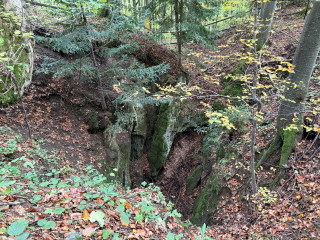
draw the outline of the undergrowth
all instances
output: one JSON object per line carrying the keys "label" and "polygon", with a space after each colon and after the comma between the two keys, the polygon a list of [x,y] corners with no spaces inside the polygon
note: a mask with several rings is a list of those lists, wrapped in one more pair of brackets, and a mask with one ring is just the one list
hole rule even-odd
{"label": "undergrowth", "polygon": [[[131,239],[140,239],[139,236],[152,236],[158,239],[190,239],[182,232],[191,226],[189,222],[181,222],[181,214],[175,209],[173,203],[167,202],[159,187],[143,182],[140,189],[124,189],[115,181],[107,182],[107,178],[92,166],[88,166],[84,169],[77,169],[70,166],[61,166],[58,162],[59,157],[55,154],[51,154],[42,147],[42,141],[38,142],[31,140],[23,141],[21,136],[14,136],[11,131],[9,135],[2,129],[0,133],[1,144],[0,153],[1,158],[0,167],[0,236],[4,239],[36,239],[42,236],[48,239],[129,239],[128,236],[135,237]],[[204,225],[193,237],[197,239],[212,239],[206,235],[206,226]],[[111,177],[116,173],[110,173]]]}

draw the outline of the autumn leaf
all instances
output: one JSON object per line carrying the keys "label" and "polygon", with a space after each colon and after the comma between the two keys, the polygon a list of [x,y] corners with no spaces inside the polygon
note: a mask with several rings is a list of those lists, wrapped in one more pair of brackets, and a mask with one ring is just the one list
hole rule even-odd
{"label": "autumn leaf", "polygon": [[89,228],[85,228],[82,232],[83,235],[87,237],[90,237],[92,234],[96,229],[97,228],[87,227]]}
{"label": "autumn leaf", "polygon": [[87,220],[91,218],[90,217],[87,211],[88,210],[84,210],[83,214],[83,218]]}
{"label": "autumn leaf", "polygon": [[125,207],[126,210],[131,209],[131,205],[128,203],[126,202],[124,203]]}

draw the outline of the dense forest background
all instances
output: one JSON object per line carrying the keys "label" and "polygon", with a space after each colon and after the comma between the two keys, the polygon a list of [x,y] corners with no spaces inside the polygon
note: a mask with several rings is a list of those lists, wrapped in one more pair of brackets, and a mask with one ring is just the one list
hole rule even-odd
{"label": "dense forest background", "polygon": [[312,0],[273,1],[243,0],[89,0],[0,0],[0,239],[199,239],[318,239],[320,235],[320,179],[319,170],[320,148],[319,99],[320,2]]}

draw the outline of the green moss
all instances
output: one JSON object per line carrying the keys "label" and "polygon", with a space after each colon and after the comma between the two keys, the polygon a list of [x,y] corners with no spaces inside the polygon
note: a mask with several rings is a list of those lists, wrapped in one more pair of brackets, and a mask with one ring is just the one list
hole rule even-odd
{"label": "green moss", "polygon": [[[21,23],[17,22],[19,18],[15,16],[12,12],[0,12],[0,28],[2,31],[0,32],[1,52],[7,54],[3,57],[13,58],[18,56],[9,56],[9,53],[15,53],[16,51],[19,57],[18,62],[9,61],[9,66],[13,67],[13,72],[16,83],[10,83],[5,86],[0,84],[0,106],[8,105],[11,104],[18,99],[19,95],[13,91],[13,86],[18,85],[19,89],[24,85],[26,81],[29,81],[32,73],[27,71],[30,67],[30,50],[28,45],[26,45],[22,52],[17,51],[26,43],[27,39],[19,35],[14,35],[14,31],[20,30]],[[1,76],[3,82],[7,76]]]}
{"label": "green moss", "polygon": [[[130,165],[131,149],[131,141],[129,133],[125,131],[116,133],[106,130],[105,130],[104,134],[106,145],[107,145],[106,152],[107,153],[106,160],[102,167],[108,180],[115,180],[109,173],[113,173],[116,175],[116,179],[125,187],[131,187],[130,173],[129,169]],[[117,171],[113,171],[116,167]]]}
{"label": "green moss", "polygon": [[[14,93],[14,89],[9,90],[6,94],[0,94],[0,106],[7,106],[13,103],[18,99],[18,95]],[[4,91],[3,90],[3,88],[0,84],[0,92]]]}
{"label": "green moss", "polygon": [[99,129],[98,113],[95,111],[90,111],[88,116],[88,120],[87,122],[88,126],[88,130],[90,133],[94,133],[98,131]]}
{"label": "green moss", "polygon": [[295,140],[299,131],[298,129],[294,129],[290,130],[285,130],[281,131],[280,135],[281,135],[283,143],[281,150],[280,167],[283,168],[285,167],[290,154],[291,154],[295,147]]}
{"label": "green moss", "polygon": [[194,206],[193,213],[193,217],[189,220],[194,224],[200,226],[207,222],[213,211],[217,206],[220,200],[221,192],[222,194],[222,189],[218,181],[218,175],[214,175],[213,172],[212,172],[204,188],[201,192],[200,196],[197,199]]}
{"label": "green moss", "polygon": [[187,178],[186,181],[186,192],[187,194],[191,193],[191,191],[195,189],[199,182],[200,182],[203,170],[203,166],[201,165],[200,165],[196,167]]}
{"label": "green moss", "polygon": [[170,114],[171,108],[169,108],[169,104],[162,104],[160,107],[158,118],[154,135],[153,134],[153,139],[151,149],[149,155],[149,161],[151,172],[152,177],[156,177],[163,166],[165,161],[167,157],[168,147],[165,137],[165,134],[167,130],[169,123]]}
{"label": "green moss", "polygon": [[216,161],[218,161],[224,158],[225,158],[226,154],[226,152],[224,148],[223,144],[220,144],[218,150],[217,148],[216,157]]}
{"label": "green moss", "polygon": [[257,170],[261,165],[262,164],[266,161],[281,147],[282,141],[281,137],[278,133],[271,143],[269,147],[263,154],[259,161],[256,165],[255,169]]}
{"label": "green moss", "polygon": [[225,108],[225,106],[218,100],[214,101],[214,102],[212,106],[212,110],[215,111],[224,110]]}
{"label": "green moss", "polygon": [[[243,89],[242,82],[238,79],[234,77],[230,77],[226,79],[223,85],[223,89],[221,93],[223,95],[227,95],[235,97],[238,96],[242,96],[243,92],[242,93]],[[236,76],[244,73],[246,65],[245,60],[241,60],[236,66],[230,73],[232,76]]]}

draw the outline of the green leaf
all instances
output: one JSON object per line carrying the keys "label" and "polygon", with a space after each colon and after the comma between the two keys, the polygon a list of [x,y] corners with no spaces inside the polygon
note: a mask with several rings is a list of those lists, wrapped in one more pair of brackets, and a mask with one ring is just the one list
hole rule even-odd
{"label": "green leaf", "polygon": [[46,219],[42,219],[38,221],[37,224],[44,229],[49,229],[55,226],[55,222],[53,221],[47,221]]}
{"label": "green leaf", "polygon": [[102,233],[102,238],[105,239],[109,237],[113,232],[112,230],[108,230],[108,231],[104,229],[102,231],[103,235]]}
{"label": "green leaf", "polygon": [[19,220],[15,222],[14,222],[9,226],[8,230],[8,234],[11,236],[16,236],[22,234],[25,229],[28,224],[28,221]]}
{"label": "green leaf", "polygon": [[124,213],[121,213],[120,219],[124,222],[128,224],[130,224],[130,220],[128,215],[127,214],[123,212]]}
{"label": "green leaf", "polygon": [[66,182],[61,182],[56,186],[59,188],[67,187],[68,185],[68,183]]}
{"label": "green leaf", "polygon": [[40,219],[42,220],[38,220],[37,224],[41,227],[45,225],[47,222],[47,220],[45,219]]}
{"label": "green leaf", "polygon": [[139,213],[139,214],[135,216],[135,218],[137,221],[138,222],[142,222],[144,218],[143,214]]}
{"label": "green leaf", "polygon": [[13,71],[14,69],[14,67],[12,66],[6,66],[7,68]]}
{"label": "green leaf", "polygon": [[53,210],[54,209],[47,209],[45,212],[45,214],[51,213]]}
{"label": "green leaf", "polygon": [[56,225],[54,221],[49,221],[42,227],[45,229],[49,229],[55,226]]}
{"label": "green leaf", "polygon": [[61,207],[59,208],[58,208],[52,211],[56,214],[61,214],[65,209]]}
{"label": "green leaf", "polygon": [[21,36],[29,38],[33,38],[33,33],[25,33]]}
{"label": "green leaf", "polygon": [[49,185],[50,183],[47,181],[45,182],[40,183],[41,188],[42,187],[45,187]]}
{"label": "green leaf", "polygon": [[30,234],[29,232],[26,232],[16,237],[16,240],[26,240]]}
{"label": "green leaf", "polygon": [[170,232],[169,232],[166,237],[167,240],[174,240],[175,238],[174,234],[173,234]]}
{"label": "green leaf", "polygon": [[124,212],[125,208],[124,204],[120,204],[117,208],[117,212],[122,213]]}
{"label": "green leaf", "polygon": [[90,217],[90,221],[93,222],[97,221],[102,228],[104,225],[104,219],[105,213],[101,211],[93,211],[92,213],[91,211]]}

